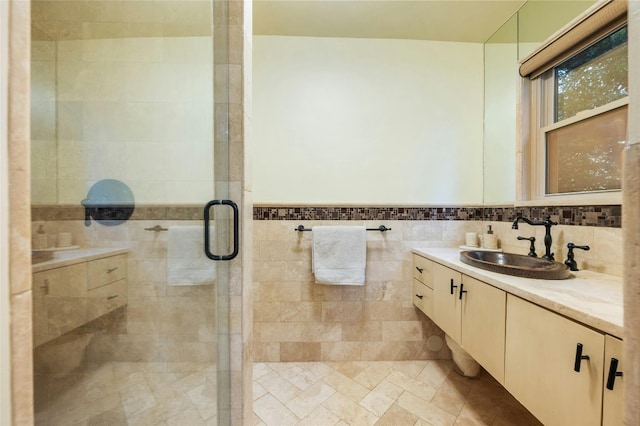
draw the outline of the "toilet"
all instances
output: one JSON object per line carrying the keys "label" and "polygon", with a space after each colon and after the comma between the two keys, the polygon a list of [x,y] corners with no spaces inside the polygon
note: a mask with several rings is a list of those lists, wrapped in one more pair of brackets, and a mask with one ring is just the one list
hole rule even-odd
{"label": "toilet", "polygon": [[470,377],[472,378],[478,376],[481,370],[480,364],[476,361],[456,342],[449,336],[445,334],[445,340],[447,345],[451,351],[453,360],[456,366],[455,371],[466,377]]}

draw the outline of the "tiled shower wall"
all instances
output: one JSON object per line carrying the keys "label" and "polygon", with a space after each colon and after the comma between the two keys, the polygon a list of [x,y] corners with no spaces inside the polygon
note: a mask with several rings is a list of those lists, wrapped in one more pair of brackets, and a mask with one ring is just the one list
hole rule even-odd
{"label": "tiled shower wall", "polygon": [[47,41],[34,41],[32,52],[32,202],[37,203],[76,203],[86,197],[87,188],[104,177],[125,181],[131,188],[138,203],[193,203],[208,198],[213,191],[213,154],[211,118],[213,114],[212,36],[198,37],[150,37]]}
{"label": "tiled shower wall", "polygon": [[[529,241],[517,241],[517,235],[536,236],[538,253],[543,253],[544,228],[522,224],[519,230],[511,230],[511,222],[519,213],[536,220],[539,213],[550,213],[555,221],[569,220],[572,213],[574,222],[593,226],[559,225],[551,229],[555,240],[552,248],[558,260],[566,258],[566,245],[569,241],[592,246],[590,251],[575,253],[580,268],[620,276],[622,269],[622,231],[620,227],[602,226],[607,221],[620,224],[620,206],[568,208],[562,210],[518,211],[500,208],[298,208],[254,207],[254,361],[316,361],[432,359],[450,356],[446,349],[439,350],[437,345],[426,345],[430,336],[442,336],[442,331],[412,305],[412,266],[411,249],[422,247],[457,247],[462,244],[466,232],[483,232],[491,224],[504,251],[524,254],[528,253]],[[367,257],[366,284],[362,286],[332,286],[315,284],[311,270],[311,232],[294,231],[300,224],[308,228],[319,225],[365,225],[369,227],[387,226],[393,229],[384,233],[376,231],[367,232]]]}

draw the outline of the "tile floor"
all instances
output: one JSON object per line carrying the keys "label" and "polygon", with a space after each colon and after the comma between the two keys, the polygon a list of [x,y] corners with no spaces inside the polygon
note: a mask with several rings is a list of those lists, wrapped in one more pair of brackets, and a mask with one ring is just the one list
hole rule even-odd
{"label": "tile floor", "polygon": [[80,374],[35,375],[35,408],[36,426],[89,426],[164,425],[186,426],[215,425],[217,420],[216,395],[216,365],[211,363],[123,362],[110,362],[93,367]]}
{"label": "tile floor", "polygon": [[[519,404],[485,371],[476,379],[463,378],[454,371],[450,360],[426,361],[324,362],[254,363],[254,426],[310,425],[314,426],[381,425],[403,426],[450,425],[541,425],[538,421]],[[155,425],[198,426],[216,424],[216,376],[214,364],[154,363],[109,362],[92,368],[81,374],[36,375],[36,426],[79,425],[86,426]]]}
{"label": "tile floor", "polygon": [[347,425],[411,426],[444,425],[491,425],[496,426],[541,424],[484,370],[477,379],[465,378],[456,373],[450,360],[431,361],[320,362],[254,363],[254,426],[308,425],[312,426]]}

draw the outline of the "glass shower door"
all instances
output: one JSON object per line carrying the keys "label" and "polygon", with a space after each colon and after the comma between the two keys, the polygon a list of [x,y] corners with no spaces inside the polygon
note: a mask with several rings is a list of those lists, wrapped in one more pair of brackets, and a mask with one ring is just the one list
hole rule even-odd
{"label": "glass shower door", "polygon": [[[228,75],[215,73],[227,64],[226,3],[209,1],[157,1],[97,2],[91,0],[66,2],[32,1],[32,209],[34,244],[45,260],[34,265],[34,381],[36,425],[100,424],[124,425],[169,423],[190,425],[230,423],[229,332],[229,262],[209,260],[204,251],[205,206],[211,199],[229,199],[228,100]],[[226,254],[233,252],[233,211],[222,205],[207,210],[211,251]]]}

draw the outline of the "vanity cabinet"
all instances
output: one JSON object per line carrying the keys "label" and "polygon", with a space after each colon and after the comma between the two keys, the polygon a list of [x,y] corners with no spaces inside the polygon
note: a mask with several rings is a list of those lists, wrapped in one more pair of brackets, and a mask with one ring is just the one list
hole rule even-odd
{"label": "vanity cabinet", "polygon": [[[613,336],[622,332],[622,311],[615,311],[622,298],[620,281],[605,277],[576,276],[572,281],[552,283],[506,276],[502,278],[492,273],[483,281],[484,275],[477,275],[466,265],[457,265],[459,253],[441,249],[427,258],[414,251],[414,266],[419,262],[431,262],[428,274],[433,300],[431,319],[460,345],[545,425],[616,426],[623,424],[623,399],[624,367],[622,358],[623,341]],[[600,309],[605,306],[606,318],[599,317],[586,309]],[[618,314],[618,321],[608,320]],[[591,323],[592,318],[598,318],[599,323]],[[427,281],[424,275],[419,282]],[[465,274],[477,276],[479,280]]]}
{"label": "vanity cabinet", "polygon": [[502,384],[504,373],[504,344],[506,292],[434,262],[421,258],[423,262],[430,263],[423,270],[430,270],[432,293],[432,307],[429,313],[423,310],[443,331],[459,344],[497,380]]}
{"label": "vanity cabinet", "polygon": [[42,344],[70,331],[86,322],[87,312],[86,263],[81,263],[33,274],[33,307],[34,345]]}
{"label": "vanity cabinet", "polygon": [[420,256],[414,255],[413,258],[413,301],[414,305],[429,317],[433,317],[433,275],[432,277],[433,262],[430,261]]}
{"label": "vanity cabinet", "polygon": [[602,424],[605,426],[617,426],[623,424],[623,417],[624,403],[623,390],[624,376],[620,375],[624,368],[622,360],[623,352],[623,341],[607,334],[605,337],[605,374],[604,378],[605,386],[603,392],[603,420]]}
{"label": "vanity cabinet", "polygon": [[434,262],[433,269],[434,293],[434,310],[432,319],[442,330],[452,338],[489,372],[498,382],[502,383],[504,376],[504,345],[506,292]]}
{"label": "vanity cabinet", "polygon": [[74,263],[33,273],[33,304],[34,346],[45,343],[122,306],[127,304],[126,255],[116,255]]}
{"label": "vanity cabinet", "polygon": [[505,368],[505,387],[545,425],[601,425],[601,413],[603,390],[603,376],[605,336],[601,333],[512,295],[507,296]]}

